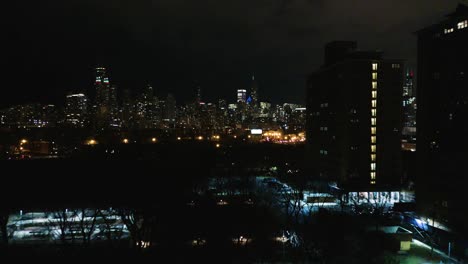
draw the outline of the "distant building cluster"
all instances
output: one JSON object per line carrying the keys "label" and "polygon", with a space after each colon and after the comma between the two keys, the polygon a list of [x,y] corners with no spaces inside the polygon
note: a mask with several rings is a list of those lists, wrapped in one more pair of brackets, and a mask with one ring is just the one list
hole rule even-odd
{"label": "distant building cluster", "polygon": [[59,108],[54,105],[28,104],[13,106],[7,109],[0,110],[0,126],[11,128],[36,128],[53,127],[76,128],[90,128],[96,131],[109,130],[133,130],[152,129],[175,130],[180,136],[193,133],[205,135],[220,134],[234,134],[238,131],[248,131],[252,129],[258,129],[279,131],[287,133],[297,133],[305,131],[305,106],[287,103],[276,105],[259,100],[258,85],[253,76],[250,88],[237,90],[236,102],[228,103],[226,99],[221,99],[217,102],[205,102],[202,98],[200,86],[193,101],[185,105],[177,104],[176,99],[171,93],[164,97],[158,96],[151,85],[147,85],[141,93],[132,95],[128,89],[119,90],[116,85],[112,84],[105,68],[99,66],[95,71],[94,90],[95,94],[92,98],[84,92],[67,94],[65,98],[65,104],[63,108]]}

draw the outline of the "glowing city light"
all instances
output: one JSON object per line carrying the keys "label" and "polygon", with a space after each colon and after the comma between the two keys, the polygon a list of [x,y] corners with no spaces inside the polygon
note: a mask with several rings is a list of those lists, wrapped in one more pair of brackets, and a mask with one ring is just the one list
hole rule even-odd
{"label": "glowing city light", "polygon": [[151,140],[152,142],[156,142],[157,140],[157,139],[153,137]]}
{"label": "glowing city light", "polygon": [[126,144],[130,141],[129,140],[125,138],[124,140],[123,138],[123,143]]}
{"label": "glowing city light", "polygon": [[87,141],[86,144],[89,145],[95,145],[99,142],[95,141],[97,140],[91,139]]}

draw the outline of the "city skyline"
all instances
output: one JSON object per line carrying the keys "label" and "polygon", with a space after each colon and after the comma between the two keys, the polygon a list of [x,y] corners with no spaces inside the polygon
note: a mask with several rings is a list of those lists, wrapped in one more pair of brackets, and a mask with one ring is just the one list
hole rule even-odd
{"label": "city skyline", "polygon": [[7,3],[7,44],[7,78],[2,78],[6,96],[0,97],[0,164],[3,188],[0,194],[0,259],[19,259],[25,255],[40,259],[84,257],[91,261],[101,256],[110,262],[128,257],[130,263],[141,260],[158,261],[168,257],[171,263],[199,262],[204,263],[465,263],[468,259],[468,204],[464,196],[468,183],[468,0],[359,1],[331,0],[240,0],[232,2],[214,1],[151,0],[136,3],[117,0],[46,1],[38,3]]}

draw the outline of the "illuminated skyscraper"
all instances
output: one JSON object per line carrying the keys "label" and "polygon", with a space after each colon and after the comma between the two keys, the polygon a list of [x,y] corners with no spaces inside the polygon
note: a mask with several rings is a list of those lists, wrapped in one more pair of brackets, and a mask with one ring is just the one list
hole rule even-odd
{"label": "illuminated skyscraper", "polygon": [[133,123],[134,107],[133,102],[131,98],[130,90],[126,89],[124,91],[123,89],[122,100],[122,104],[121,115],[120,115],[122,127],[126,128],[130,128],[133,127]]}
{"label": "illuminated skyscraper", "polygon": [[70,94],[66,96],[65,115],[65,123],[72,126],[77,127],[83,127],[86,125],[87,117],[87,107],[88,101],[86,96],[81,93],[76,94]]}
{"label": "illuminated skyscraper", "polygon": [[176,101],[173,95],[172,94],[168,94],[165,104],[165,115],[164,119],[170,123],[172,124],[175,123],[176,113]]}
{"label": "illuminated skyscraper", "polygon": [[243,89],[238,89],[237,92],[237,102],[240,103],[246,103],[247,97],[247,90]]}
{"label": "illuminated skyscraper", "polygon": [[414,85],[413,81],[414,75],[413,71],[408,68],[405,74],[405,79],[403,89],[403,108],[404,112],[403,129],[402,131],[404,147],[406,149],[408,148],[414,150],[416,135],[416,99],[414,89]]}
{"label": "illuminated skyscraper", "polygon": [[258,106],[258,85],[255,79],[255,76],[252,76],[251,93],[250,97],[251,95],[252,100],[250,104],[252,106],[255,108],[259,107]]}
{"label": "illuminated skyscraper", "polygon": [[112,127],[118,127],[121,125],[120,122],[119,111],[118,107],[117,94],[117,88],[114,84],[110,87],[109,94],[109,114],[110,116],[109,121],[109,125]]}
{"label": "illuminated skyscraper", "polygon": [[96,92],[95,107],[95,118],[97,128],[101,128],[108,127],[110,123],[111,117],[111,111],[110,100],[111,88],[108,76],[107,77],[106,69],[102,67],[95,68],[96,72],[95,87]]}

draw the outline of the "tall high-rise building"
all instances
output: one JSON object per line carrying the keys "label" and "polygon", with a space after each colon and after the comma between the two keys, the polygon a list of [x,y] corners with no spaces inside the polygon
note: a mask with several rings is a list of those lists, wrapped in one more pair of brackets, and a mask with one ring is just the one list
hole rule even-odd
{"label": "tall high-rise building", "polygon": [[149,128],[153,128],[155,116],[155,112],[156,108],[154,104],[155,103],[154,98],[154,91],[152,86],[151,85],[147,85],[143,93],[143,97],[144,113],[144,117],[146,120],[148,129]]}
{"label": "tall high-rise building", "polygon": [[112,127],[118,127],[122,124],[120,124],[119,110],[117,98],[117,88],[115,85],[111,85],[109,92],[109,125]]}
{"label": "tall high-rise building", "polygon": [[415,150],[416,136],[416,98],[414,92],[414,84],[413,80],[414,76],[413,70],[407,69],[405,75],[403,90],[403,107],[404,115],[402,135],[403,137],[403,145],[404,149]]}
{"label": "tall high-rise building", "polygon": [[449,223],[462,229],[468,234],[468,228],[465,223],[468,219],[464,217],[466,210],[466,201],[463,197],[468,181],[468,136],[468,9],[467,5],[459,4],[455,11],[447,15],[443,21],[420,30],[417,33],[418,61],[417,86],[417,134],[418,178],[416,182],[418,202],[423,203],[426,215],[440,219],[447,219]]}
{"label": "tall high-rise building", "polygon": [[129,128],[133,127],[134,109],[134,105],[131,97],[130,90],[126,89],[124,89],[122,93],[122,99],[121,118],[121,126],[125,128]]}
{"label": "tall high-rise building", "polygon": [[245,89],[238,89],[237,92],[237,102],[240,103],[246,103],[247,97],[247,90]]}
{"label": "tall high-rise building", "polygon": [[330,180],[336,180],[342,183],[361,185],[399,185],[401,174],[401,143],[400,139],[402,114],[403,61],[399,60],[382,59],[382,52],[374,51],[356,51],[356,42],[342,41],[336,41],[325,45],[325,64],[309,77],[307,87],[307,135],[309,154],[315,175]]}
{"label": "tall high-rise building", "polygon": [[172,94],[168,94],[166,99],[165,106],[165,115],[164,119],[171,123],[175,123],[176,113],[176,101],[173,95]]}
{"label": "tall high-rise building", "polygon": [[87,107],[88,101],[86,96],[82,92],[77,94],[70,94],[66,96],[65,107],[65,124],[70,125],[76,127],[85,127],[87,120]]}
{"label": "tall high-rise building", "polygon": [[95,117],[96,127],[101,128],[108,127],[110,123],[111,118],[110,99],[111,88],[109,79],[107,75],[106,69],[102,67],[99,67],[95,69],[96,78],[95,83],[96,96],[94,105],[95,111]]}
{"label": "tall high-rise building", "polygon": [[258,104],[258,85],[256,79],[255,81],[255,76],[252,76],[251,91],[251,96],[252,100],[250,104],[255,108],[257,108]]}

